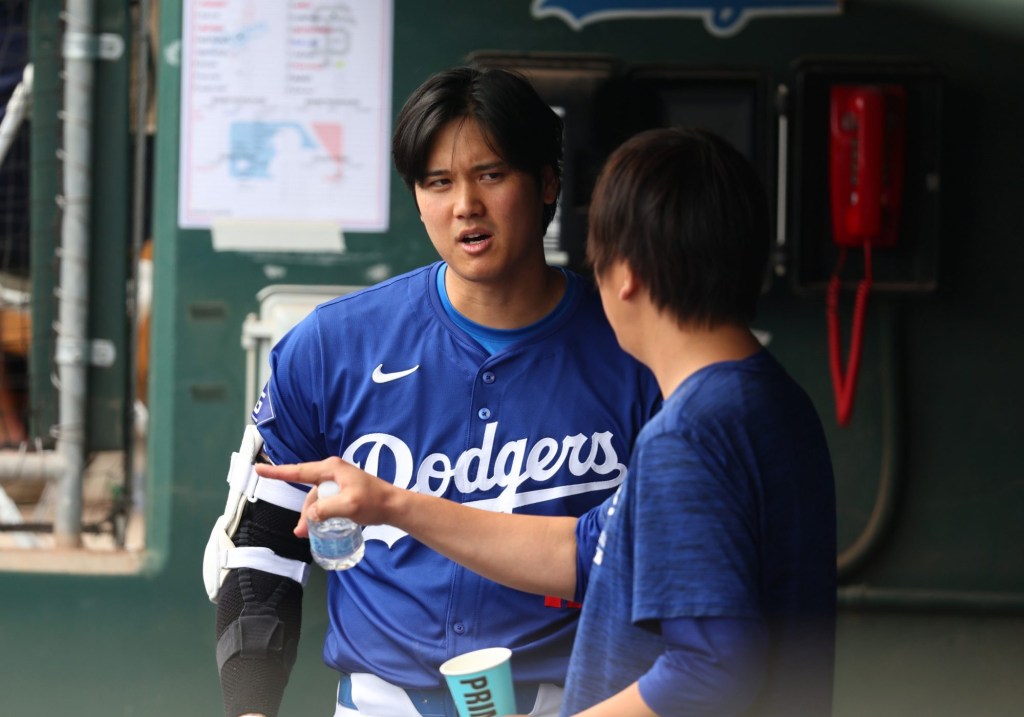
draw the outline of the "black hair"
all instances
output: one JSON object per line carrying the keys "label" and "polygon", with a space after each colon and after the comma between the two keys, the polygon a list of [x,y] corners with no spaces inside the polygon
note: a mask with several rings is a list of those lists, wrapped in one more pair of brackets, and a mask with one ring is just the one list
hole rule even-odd
{"label": "black hair", "polygon": [[[543,101],[529,81],[519,74],[506,69],[469,66],[462,66],[440,72],[430,77],[407,99],[398,116],[392,140],[392,155],[396,169],[410,191],[424,179],[428,159],[438,132],[455,119],[472,119],[478,124],[496,153],[510,166],[534,176],[540,187],[544,167],[550,167],[560,185],[562,152],[563,124],[561,118]],[[544,228],[555,214],[557,200],[544,208]]]}
{"label": "black hair", "polygon": [[713,327],[720,324],[748,325],[753,320],[766,273],[770,247],[770,221],[766,194],[757,172],[748,159],[724,139],[706,130],[676,127],[651,130],[635,135],[612,153],[600,175],[590,204],[587,258],[598,277],[616,260],[623,259],[647,288],[655,305],[671,313],[680,323]]}

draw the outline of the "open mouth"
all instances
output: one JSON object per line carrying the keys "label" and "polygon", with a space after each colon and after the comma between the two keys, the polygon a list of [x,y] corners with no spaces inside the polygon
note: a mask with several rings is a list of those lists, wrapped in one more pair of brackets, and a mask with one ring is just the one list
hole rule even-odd
{"label": "open mouth", "polygon": [[460,242],[464,244],[471,245],[479,244],[489,239],[491,235],[479,233],[481,234],[469,234],[461,238]]}

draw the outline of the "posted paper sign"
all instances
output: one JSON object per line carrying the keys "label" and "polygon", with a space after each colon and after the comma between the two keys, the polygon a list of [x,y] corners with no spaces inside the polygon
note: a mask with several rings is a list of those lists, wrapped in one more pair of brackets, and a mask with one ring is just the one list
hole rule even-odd
{"label": "posted paper sign", "polygon": [[[329,4],[304,0],[183,0],[183,28],[179,224],[184,228],[208,228],[225,220],[331,222],[344,231],[386,231],[389,211],[392,26],[392,0],[340,0]],[[282,245],[281,251],[303,250],[297,246]]]}

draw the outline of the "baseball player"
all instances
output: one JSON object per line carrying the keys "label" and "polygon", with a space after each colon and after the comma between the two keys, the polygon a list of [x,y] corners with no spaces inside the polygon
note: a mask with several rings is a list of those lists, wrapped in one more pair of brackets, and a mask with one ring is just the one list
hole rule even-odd
{"label": "baseball player", "polygon": [[[747,717],[825,717],[831,713],[836,604],[835,499],[831,461],[823,429],[811,400],[749,331],[767,266],[769,243],[768,207],[755,170],[735,148],[711,133],[678,128],[649,131],[632,138],[612,154],[594,189],[587,247],[606,313],[622,347],[652,369],[666,399],[636,440],[627,479],[610,499],[580,518],[484,513],[391,486],[336,458],[301,465],[256,466],[259,475],[318,484],[331,480],[341,486],[339,495],[305,501],[305,515],[316,520],[342,514],[367,525],[390,523],[482,574],[522,590],[583,601],[582,616],[566,680],[562,714],[580,717],[651,717],[675,715],[743,715]],[[548,557],[541,566],[521,559],[542,551]]]}
{"label": "baseball player", "polygon": [[[257,478],[250,463],[288,464],[339,458],[398,488],[490,511],[551,516],[579,516],[611,495],[625,479],[632,440],[661,402],[652,373],[619,349],[593,287],[580,275],[545,264],[542,239],[559,197],[562,122],[524,79],[508,71],[465,67],[438,73],[412,94],[399,114],[393,139],[394,164],[410,190],[440,261],[319,306],[276,345],[271,354],[271,375],[230,471],[231,495],[208,546],[204,569],[210,598],[217,602],[217,655],[226,715],[276,715],[299,640],[302,588],[310,561],[308,542],[292,534],[307,493],[293,484]],[[324,661],[340,673],[335,716],[378,717],[455,715],[437,666],[447,659],[473,649],[501,645],[513,649],[517,705],[524,714],[556,716],[580,610],[575,602],[503,588],[448,560],[397,528],[381,525],[365,528],[366,555],[356,567],[329,576]],[[519,556],[524,565],[543,566],[549,557],[542,551]]]}

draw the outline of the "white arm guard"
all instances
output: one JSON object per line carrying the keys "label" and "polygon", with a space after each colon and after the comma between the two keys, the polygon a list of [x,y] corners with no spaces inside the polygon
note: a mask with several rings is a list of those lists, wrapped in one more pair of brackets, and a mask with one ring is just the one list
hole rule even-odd
{"label": "white arm guard", "polygon": [[280,557],[268,548],[254,547],[235,547],[232,539],[239,525],[246,502],[265,501],[296,512],[301,511],[306,495],[302,490],[282,481],[261,479],[253,469],[253,464],[262,447],[263,439],[254,425],[247,425],[238,452],[232,454],[228,473],[229,493],[223,514],[217,518],[204,553],[203,576],[206,590],[211,601],[216,603],[221,586],[230,570],[239,567],[249,567],[288,578],[305,586],[310,566],[305,562]]}

